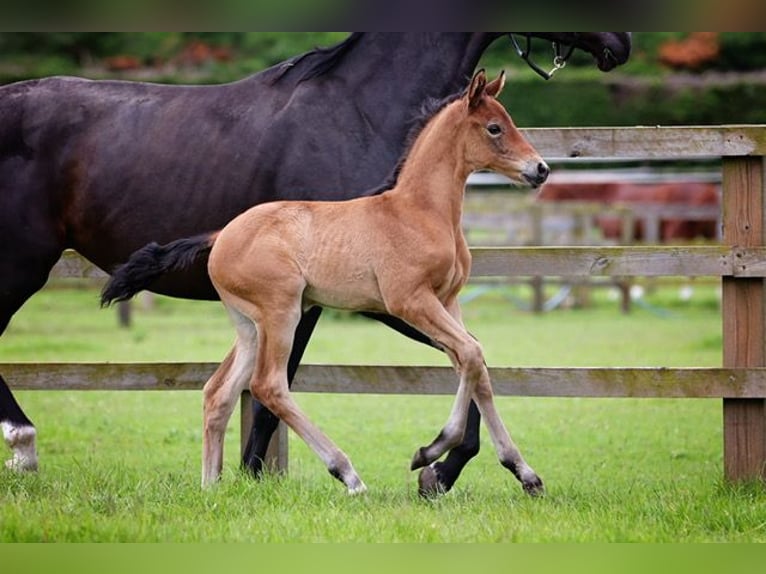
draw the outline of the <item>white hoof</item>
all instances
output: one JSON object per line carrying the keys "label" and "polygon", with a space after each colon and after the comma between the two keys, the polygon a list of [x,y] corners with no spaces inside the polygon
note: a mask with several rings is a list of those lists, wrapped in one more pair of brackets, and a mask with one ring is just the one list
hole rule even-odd
{"label": "white hoof", "polygon": [[36,429],[32,426],[24,426],[18,427],[4,421],[1,425],[6,444],[13,450],[13,457],[5,462],[6,468],[19,472],[29,472],[38,470],[38,459],[36,449]]}
{"label": "white hoof", "polygon": [[362,494],[367,491],[366,485],[360,480],[358,485],[353,487],[349,487],[348,492],[349,496],[354,496]]}

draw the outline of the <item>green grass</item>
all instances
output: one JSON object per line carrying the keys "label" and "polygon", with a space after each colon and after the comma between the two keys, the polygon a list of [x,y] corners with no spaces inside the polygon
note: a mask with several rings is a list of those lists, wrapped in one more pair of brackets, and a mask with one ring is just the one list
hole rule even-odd
{"label": "green grass", "polygon": [[[305,446],[291,435],[290,474],[254,482],[238,471],[238,419],[233,416],[227,437],[224,477],[213,491],[200,491],[201,397],[198,392],[25,392],[16,394],[38,427],[41,468],[37,475],[19,476],[0,470],[0,541],[404,541],[408,542],[611,541],[766,541],[766,493],[761,485],[730,486],[722,483],[721,406],[717,400],[577,399],[498,398],[498,407],[527,458],[546,481],[548,492],[543,499],[530,500],[497,462],[485,436],[480,455],[468,466],[455,489],[442,499],[427,503],[416,496],[416,476],[407,469],[413,450],[433,438],[449,414],[450,397],[356,396],[301,393],[296,396],[305,410],[350,456],[370,490],[366,495],[351,499]],[[490,366],[718,366],[721,360],[721,324],[715,289],[698,287],[692,301],[679,301],[674,289],[662,289],[625,317],[602,292],[591,309],[559,311],[539,316],[518,312],[496,293],[465,306],[466,324],[483,343]],[[0,361],[100,361],[221,360],[232,340],[232,329],[218,304],[159,299],[153,312],[137,309],[132,330],[117,329],[114,311],[99,311],[94,290],[47,290],[37,295],[17,316],[0,344]],[[335,363],[446,364],[442,355],[396,336],[374,322],[334,315],[323,319],[306,355],[309,362]]]}

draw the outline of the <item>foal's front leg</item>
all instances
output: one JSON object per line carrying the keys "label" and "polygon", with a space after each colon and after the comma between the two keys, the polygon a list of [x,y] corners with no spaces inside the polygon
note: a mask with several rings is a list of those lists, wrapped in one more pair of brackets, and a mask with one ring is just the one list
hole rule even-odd
{"label": "foal's front leg", "polygon": [[503,466],[514,474],[516,478],[520,481],[526,493],[534,496],[544,493],[544,483],[531,467],[527,464],[518,448],[513,441],[495,406],[488,373],[486,377],[482,377],[474,392],[474,399],[484,420],[500,461]]}
{"label": "foal's front leg", "polygon": [[446,352],[458,373],[460,380],[451,412],[446,424],[433,442],[417,451],[411,463],[412,470],[426,466],[435,461],[448,451],[462,442],[465,433],[469,408],[476,380],[475,372],[479,364],[484,364],[479,345],[464,329],[456,302],[448,311],[434,293],[427,289],[421,289],[400,302],[386,301],[387,305],[391,313],[405,321],[432,339]]}
{"label": "foal's front leg", "polygon": [[[425,497],[432,497],[449,491],[458,479],[463,469],[471,459],[479,453],[480,447],[480,426],[481,418],[476,403],[472,401],[469,406],[465,432],[461,443],[457,446],[452,448],[444,460],[436,461],[422,469],[418,478],[418,492]],[[374,313],[361,313],[364,315],[379,321],[400,333],[414,340],[428,345],[443,351],[442,347],[401,319],[389,315]]]}
{"label": "foal's front leg", "polygon": [[430,445],[421,448],[416,452],[411,465],[412,470],[428,465],[453,446],[458,428],[460,441],[465,430],[469,404],[473,398],[486,422],[492,440],[502,464],[520,480],[525,491],[531,494],[542,493],[543,482],[526,462],[512,440],[495,407],[488,373],[481,346],[464,328],[456,301],[451,304],[449,313],[441,304],[436,296],[430,293],[421,293],[419,297],[411,297],[407,305],[401,309],[403,319],[430,336],[445,348],[460,378],[460,382],[451,414],[444,428]]}

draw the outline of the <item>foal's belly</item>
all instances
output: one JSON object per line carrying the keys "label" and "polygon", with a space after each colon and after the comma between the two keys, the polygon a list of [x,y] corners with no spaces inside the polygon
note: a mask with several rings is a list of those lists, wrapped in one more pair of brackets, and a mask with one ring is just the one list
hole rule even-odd
{"label": "foal's belly", "polygon": [[384,311],[383,298],[378,287],[378,283],[372,270],[360,265],[350,265],[341,267],[327,268],[311,273],[306,277],[307,285],[303,294],[304,304],[314,304],[352,311]]}
{"label": "foal's belly", "polygon": [[377,287],[369,286],[360,289],[358,284],[354,289],[344,289],[342,280],[336,285],[323,285],[309,284],[304,292],[303,301],[305,306],[317,305],[353,311],[385,312],[385,307]]}

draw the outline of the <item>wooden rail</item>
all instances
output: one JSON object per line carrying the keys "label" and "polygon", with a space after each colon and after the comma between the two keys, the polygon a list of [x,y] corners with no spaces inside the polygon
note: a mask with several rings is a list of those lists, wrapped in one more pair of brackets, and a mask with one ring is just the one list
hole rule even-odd
{"label": "wooden rail", "polygon": [[[766,125],[748,126],[525,129],[527,136],[546,158],[683,159],[705,157],[723,158],[723,245],[670,247],[561,247],[484,248],[474,250],[473,277],[506,276],[707,276],[722,278],[723,359],[721,368],[691,369],[540,369],[491,368],[494,385],[499,395],[614,397],[702,397],[723,399],[724,473],[729,480],[766,479],[766,244],[764,158],[766,154]],[[0,369],[15,389],[199,389],[216,365],[208,364],[2,364]],[[447,367],[321,366],[304,364],[297,373],[295,391],[366,393],[454,393],[455,378]],[[56,274],[71,277],[98,277],[104,275],[92,266],[84,269],[69,255],[58,264]],[[283,428],[272,443],[279,467],[286,465],[286,436]],[[242,403],[242,429],[250,428],[250,399],[245,393]]]}
{"label": "wooden rail", "polygon": [[[766,396],[766,368],[737,369],[733,368],[522,368],[490,367],[494,392],[501,396],[618,398],[717,398],[750,399]],[[0,371],[14,382],[14,388],[20,390],[93,390],[134,391],[200,390],[219,363],[48,363],[43,365],[27,363],[0,363]],[[295,392],[383,394],[453,395],[456,391],[457,380],[451,367],[416,366],[410,367],[367,365],[301,365],[292,384]]]}

